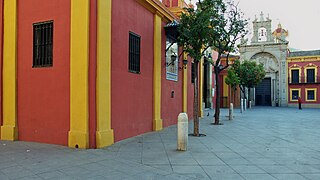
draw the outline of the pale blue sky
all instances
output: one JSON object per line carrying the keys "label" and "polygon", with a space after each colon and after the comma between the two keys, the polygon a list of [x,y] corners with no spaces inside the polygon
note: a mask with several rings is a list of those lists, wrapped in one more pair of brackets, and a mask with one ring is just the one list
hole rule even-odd
{"label": "pale blue sky", "polygon": [[[289,37],[286,39],[289,40],[289,46],[293,48],[304,50],[309,50],[320,49],[320,0],[302,0],[304,1],[296,0],[236,0],[239,4],[240,9],[244,12],[245,16],[251,20],[253,20],[255,15],[259,18],[260,12],[263,11],[266,17],[269,14],[270,19],[272,19],[272,30],[274,30],[279,22],[281,23],[283,28],[289,30]],[[250,24],[248,28],[252,29],[252,24]],[[198,0],[193,0],[191,1],[195,2]]]}

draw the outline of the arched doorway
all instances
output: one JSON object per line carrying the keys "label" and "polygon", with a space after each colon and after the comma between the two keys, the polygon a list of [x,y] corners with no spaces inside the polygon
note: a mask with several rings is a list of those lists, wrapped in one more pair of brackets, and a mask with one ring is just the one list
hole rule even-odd
{"label": "arched doorway", "polygon": [[250,59],[252,61],[263,64],[266,72],[266,76],[258,86],[256,86],[253,92],[253,93],[249,95],[254,98],[253,100],[257,106],[274,106],[278,105],[279,93],[279,65],[278,61],[276,57],[270,53],[266,52],[261,52],[252,56]]}

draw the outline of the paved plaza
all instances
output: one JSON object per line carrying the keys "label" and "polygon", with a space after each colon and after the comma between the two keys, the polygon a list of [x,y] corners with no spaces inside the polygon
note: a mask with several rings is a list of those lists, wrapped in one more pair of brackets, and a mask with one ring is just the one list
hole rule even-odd
{"label": "paved plaza", "polygon": [[[152,132],[125,140],[103,149],[96,149],[82,150],[53,145],[25,142],[16,142],[0,141],[0,179],[108,179],[166,179],[170,180],[183,179],[253,180],[271,180],[275,179],[294,180],[307,179],[320,180],[320,109],[304,109],[299,111],[295,108],[288,108],[256,107],[241,114],[235,109],[235,120],[227,121],[227,109],[222,110],[221,121],[225,125],[215,126],[211,125],[213,110],[205,110],[205,118],[201,119],[200,129],[207,137],[189,137],[188,151],[184,152],[176,151],[176,126],[172,126],[159,132]],[[188,131],[192,132],[193,127],[191,123]]]}

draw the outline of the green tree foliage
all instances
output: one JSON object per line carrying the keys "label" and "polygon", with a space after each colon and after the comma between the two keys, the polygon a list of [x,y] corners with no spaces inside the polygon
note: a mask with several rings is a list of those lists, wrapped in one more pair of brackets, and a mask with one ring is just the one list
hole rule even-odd
{"label": "green tree foliage", "polygon": [[240,79],[234,67],[237,67],[232,65],[231,68],[228,69],[228,73],[226,78],[225,80],[226,84],[228,84],[231,88],[232,89],[231,94],[232,94],[231,97],[231,103],[235,102],[234,101],[234,94],[237,87],[238,86],[240,85]]}
{"label": "green tree foliage", "polygon": [[227,76],[225,80],[225,81],[227,85],[231,86],[231,88],[236,88],[240,83],[240,79],[236,72],[234,68],[230,68],[229,67]]}
{"label": "green tree foliage", "polygon": [[233,71],[235,72],[238,77],[240,81],[239,84],[243,93],[244,93],[244,87],[251,88],[253,88],[259,84],[264,78],[266,74],[265,70],[264,69],[263,64],[258,64],[254,61],[252,61],[244,60],[241,64],[239,60],[236,60],[233,66],[232,67]]}
{"label": "green tree foliage", "polygon": [[[229,54],[238,50],[236,44],[247,32],[245,28],[247,24],[247,20],[243,18],[242,14],[239,10],[237,5],[231,0],[226,2],[223,0],[198,0],[197,7],[196,9],[188,8],[186,14],[182,14],[180,24],[178,29],[179,33],[178,44],[182,46],[185,52],[187,52],[190,57],[194,59],[195,76],[194,97],[194,135],[199,137],[198,97],[198,63],[201,59],[205,50],[210,47],[211,47],[218,52],[218,56],[217,60],[209,62],[214,66],[214,68],[216,79],[216,95],[215,120],[214,124],[219,124],[220,108],[220,94],[219,73],[229,67]],[[220,63],[222,54],[226,54],[226,65],[222,67]]]}
{"label": "green tree foliage", "polygon": [[[246,19],[243,17],[243,13],[239,10],[238,5],[233,2],[232,0],[228,1],[222,1],[209,0],[217,2],[215,7],[216,15],[211,17],[212,37],[212,47],[218,54],[217,60],[212,62],[212,64],[214,67],[214,71],[216,82],[216,100],[215,109],[214,124],[217,125],[219,124],[220,112],[220,96],[221,98],[220,89],[220,80],[219,76],[220,72],[228,68],[230,64],[229,57],[230,53],[237,53],[238,49],[237,45],[240,39],[244,37],[247,33],[246,27],[248,23]],[[221,57],[224,56],[226,60],[224,64],[221,63]]]}
{"label": "green tree foliage", "polygon": [[240,84],[245,87],[250,88],[252,88],[259,84],[264,78],[266,74],[263,64],[258,64],[254,61],[252,61],[244,60],[243,63],[241,63],[239,70]]}
{"label": "green tree foliage", "polygon": [[201,59],[205,50],[210,46],[211,40],[209,35],[212,34],[212,28],[209,27],[213,9],[213,1],[209,0],[205,0],[203,1],[199,1],[197,9],[190,8],[186,9],[187,13],[186,14],[182,14],[180,22],[178,29],[179,34],[178,41],[179,46],[183,47],[183,50],[193,59],[194,63],[194,70],[195,74],[194,81],[194,100],[193,107],[194,131],[193,136],[199,136],[199,100],[198,96],[199,92],[199,85],[198,76],[199,62]]}

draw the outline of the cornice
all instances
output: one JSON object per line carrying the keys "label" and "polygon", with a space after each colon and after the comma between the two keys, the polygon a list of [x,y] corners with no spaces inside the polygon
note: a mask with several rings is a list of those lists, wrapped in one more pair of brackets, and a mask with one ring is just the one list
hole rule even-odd
{"label": "cornice", "polygon": [[158,0],[135,0],[151,12],[155,14],[157,14],[163,18],[166,22],[171,22],[175,19],[177,19],[177,17],[167,8]]}

